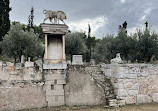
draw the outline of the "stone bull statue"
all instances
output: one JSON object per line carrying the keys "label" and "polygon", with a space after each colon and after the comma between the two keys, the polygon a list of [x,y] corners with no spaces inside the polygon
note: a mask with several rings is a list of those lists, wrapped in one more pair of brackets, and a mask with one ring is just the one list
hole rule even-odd
{"label": "stone bull statue", "polygon": [[53,22],[52,21],[54,18],[54,23],[57,24],[57,21],[59,25],[59,20],[61,20],[65,25],[64,19],[67,19],[66,14],[62,11],[54,11],[48,10],[44,10],[43,13],[45,14],[45,18],[43,22],[44,24],[45,20],[49,19],[52,24]]}

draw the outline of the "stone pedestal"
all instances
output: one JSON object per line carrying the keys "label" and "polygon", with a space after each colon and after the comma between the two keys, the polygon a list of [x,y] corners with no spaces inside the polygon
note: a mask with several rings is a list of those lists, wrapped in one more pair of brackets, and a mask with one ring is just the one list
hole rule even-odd
{"label": "stone pedestal", "polygon": [[43,71],[45,83],[44,87],[46,92],[46,100],[48,104],[48,107],[56,106],[60,106],[65,104],[64,91],[64,84],[66,84],[66,79],[65,81],[66,75],[66,71],[67,65],[65,59],[65,35],[68,29],[68,27],[67,25],[55,24],[41,24],[43,32],[45,35],[45,54],[43,67]]}

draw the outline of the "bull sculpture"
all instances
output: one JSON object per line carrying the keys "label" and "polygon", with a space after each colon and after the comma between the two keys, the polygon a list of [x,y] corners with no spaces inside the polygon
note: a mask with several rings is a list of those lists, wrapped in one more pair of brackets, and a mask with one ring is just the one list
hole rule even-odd
{"label": "bull sculpture", "polygon": [[67,19],[66,14],[62,11],[54,11],[48,10],[44,10],[43,13],[45,14],[45,18],[43,22],[44,24],[45,20],[49,19],[52,24],[53,22],[52,21],[54,18],[54,24],[58,24],[57,23],[59,24],[59,20],[61,20],[65,25],[64,19]]}

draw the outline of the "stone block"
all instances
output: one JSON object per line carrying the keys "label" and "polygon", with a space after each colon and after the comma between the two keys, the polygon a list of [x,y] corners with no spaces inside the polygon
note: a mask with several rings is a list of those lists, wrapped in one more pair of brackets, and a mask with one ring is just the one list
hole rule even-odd
{"label": "stone block", "polygon": [[61,25],[57,24],[48,24],[45,23],[41,24],[41,25],[43,33],[49,34],[53,34],[51,33],[58,35],[58,34],[63,35],[65,35],[68,29],[68,26],[64,24],[59,24]]}
{"label": "stone block", "polygon": [[118,99],[120,100],[114,99],[110,99],[109,102],[109,106],[114,107],[118,107],[124,105],[125,105],[125,100]]}
{"label": "stone block", "polygon": [[110,100],[109,101],[109,106],[114,107],[118,107],[118,103],[117,99],[112,99]]}
{"label": "stone block", "polygon": [[152,97],[153,102],[156,102],[157,104],[158,100],[158,93],[154,93]]}
{"label": "stone block", "polygon": [[151,103],[152,101],[151,97],[147,95],[144,95],[141,94],[137,95],[137,103]]}
{"label": "stone block", "polygon": [[124,74],[123,73],[119,73],[117,74],[113,74],[113,77],[118,78],[116,79],[120,79],[124,78]]}
{"label": "stone block", "polygon": [[34,62],[32,62],[26,61],[25,63],[25,67],[34,67]]}
{"label": "stone block", "polygon": [[83,60],[82,55],[73,55],[72,61],[73,59],[72,64],[73,65],[83,65]]}
{"label": "stone block", "polygon": [[118,89],[117,92],[117,96],[120,97],[126,97],[128,94],[126,90],[127,89]]}
{"label": "stone block", "polygon": [[50,81],[45,81],[45,85],[54,85],[54,79]]}
{"label": "stone block", "polygon": [[4,66],[3,65],[3,61],[0,61],[0,67]]}
{"label": "stone block", "polygon": [[131,96],[136,96],[138,94],[138,90],[131,90],[127,93]]}
{"label": "stone block", "polygon": [[125,100],[118,100],[118,105],[121,106],[125,105]]}
{"label": "stone block", "polygon": [[16,63],[15,65],[15,69],[21,69],[22,67],[22,63]]}
{"label": "stone block", "polygon": [[67,68],[67,64],[66,63],[62,63],[60,64],[43,64],[43,69],[66,69]]}
{"label": "stone block", "polygon": [[14,66],[14,63],[10,62],[6,62],[6,65],[9,66]]}
{"label": "stone block", "polygon": [[61,90],[46,90],[46,96],[51,96],[52,95],[53,96],[58,95],[63,96],[64,94],[64,90],[63,89]]}
{"label": "stone block", "polygon": [[91,66],[95,66],[95,60],[94,59],[90,59],[90,64]]}
{"label": "stone block", "polygon": [[64,97],[65,96],[46,96],[46,100],[48,103],[48,107],[59,106],[61,106],[65,104]]}
{"label": "stone block", "polygon": [[58,79],[56,80],[61,79],[59,80],[65,79],[65,75],[59,74],[52,74],[50,75],[48,74],[44,76],[46,81],[49,80],[47,81],[52,80]]}
{"label": "stone block", "polygon": [[62,84],[66,84],[66,80],[64,79],[58,79],[57,82],[57,84],[62,85]]}
{"label": "stone block", "polygon": [[55,86],[55,90],[63,90],[64,88],[63,89],[63,84],[60,85],[56,84]]}
{"label": "stone block", "polygon": [[135,104],[136,102],[136,96],[129,96],[125,98],[126,105],[127,104]]}
{"label": "stone block", "polygon": [[130,89],[133,90],[138,90],[139,89],[139,85],[140,84],[136,83],[135,84],[134,83]]}
{"label": "stone block", "polygon": [[119,82],[120,83],[114,83],[114,87],[119,89],[123,89],[124,87],[123,83]]}
{"label": "stone block", "polygon": [[133,84],[133,82],[126,82],[125,84],[124,82],[124,86],[127,90],[127,88],[131,88]]}
{"label": "stone block", "polygon": [[16,75],[10,75],[9,80],[17,80],[16,77]]}

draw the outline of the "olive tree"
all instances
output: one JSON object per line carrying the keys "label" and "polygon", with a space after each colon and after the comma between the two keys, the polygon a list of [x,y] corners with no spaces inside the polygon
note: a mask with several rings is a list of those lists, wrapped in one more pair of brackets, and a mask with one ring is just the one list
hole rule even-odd
{"label": "olive tree", "polygon": [[33,30],[28,31],[24,31],[22,25],[19,23],[15,23],[17,24],[12,24],[10,29],[8,33],[8,34],[5,35],[1,44],[2,48],[4,53],[8,55],[10,57],[14,57],[16,63],[17,58],[21,59],[21,55],[25,55],[27,57],[29,56],[33,58],[37,56],[38,57],[42,56],[42,55],[44,48],[42,43],[39,39],[39,34],[35,34]]}

